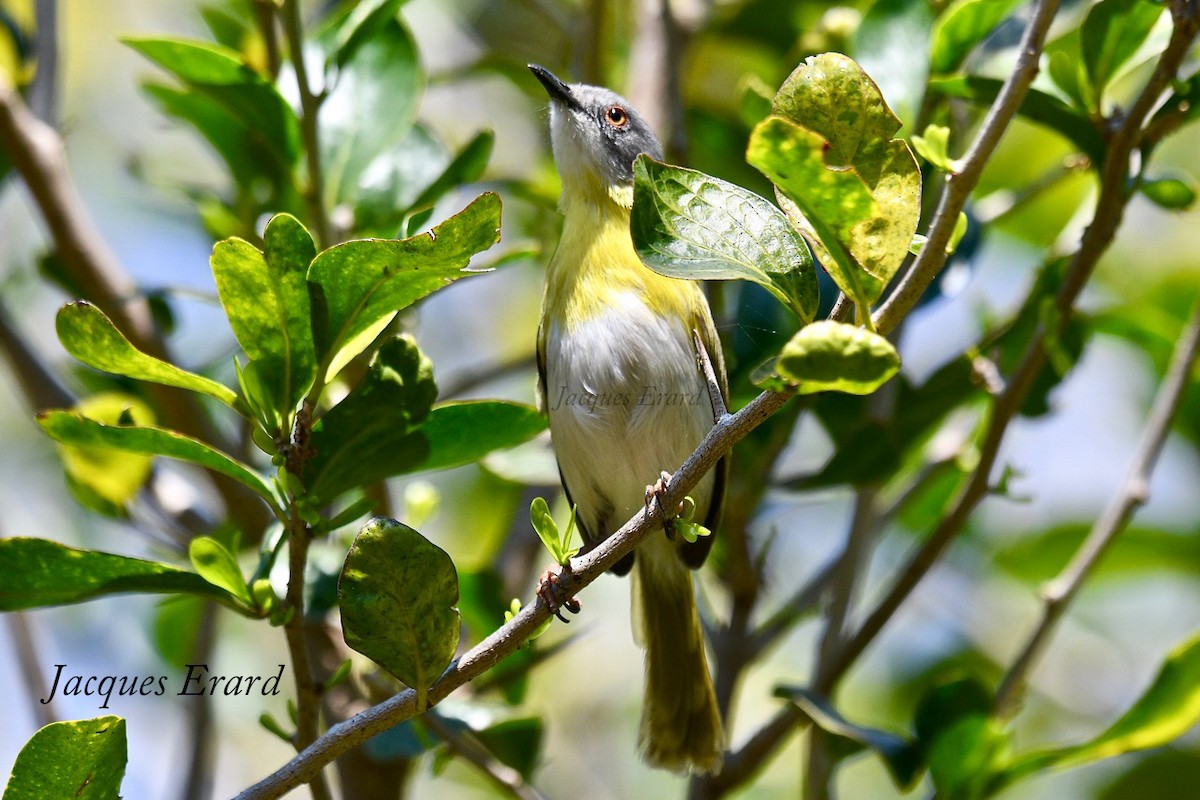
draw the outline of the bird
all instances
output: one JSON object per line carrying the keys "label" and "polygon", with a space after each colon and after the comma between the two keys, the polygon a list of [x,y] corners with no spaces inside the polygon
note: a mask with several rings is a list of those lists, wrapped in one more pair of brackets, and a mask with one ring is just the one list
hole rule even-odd
{"label": "bird", "polygon": [[[562,186],[559,207],[564,219],[560,242],[548,265],[537,346],[539,406],[546,412],[561,479],[587,550],[601,542],[652,501],[652,489],[661,496],[670,471],[679,467],[714,425],[714,407],[703,364],[708,360],[724,403],[729,392],[721,348],[707,300],[698,282],[665,277],[646,267],[637,256],[630,233],[634,161],[641,153],[662,161],[662,148],[645,119],[621,96],[605,87],[565,83],[543,66],[528,65],[549,95],[551,146]],[[662,532],[655,531],[611,570],[620,576],[632,572],[634,638],[645,651],[645,686],[638,737],[638,752],[649,765],[679,773],[710,774],[720,770],[725,736],[709,670],[691,572],[703,565],[714,536],[702,536],[690,542],[675,534],[666,515]],[[724,460],[693,488],[694,518],[715,531],[721,512],[728,466]],[[646,480],[661,476],[651,488]]]}

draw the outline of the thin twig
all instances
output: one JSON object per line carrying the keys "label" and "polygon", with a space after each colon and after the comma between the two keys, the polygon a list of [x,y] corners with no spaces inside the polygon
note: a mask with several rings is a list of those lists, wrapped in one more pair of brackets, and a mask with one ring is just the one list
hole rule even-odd
{"label": "thin twig", "polygon": [[1046,34],[1058,10],[1060,0],[1039,0],[1023,37],[1015,70],[1005,82],[971,146],[965,155],[959,172],[949,175],[928,233],[928,241],[897,288],[873,315],[875,327],[882,332],[891,331],[915,306],[926,289],[945,265],[947,258],[946,250],[959,216],[999,141],[1017,112],[1039,70],[1039,62]]}
{"label": "thin twig", "polygon": [[295,72],[301,107],[301,129],[304,140],[308,178],[307,197],[312,226],[316,235],[318,248],[332,246],[330,225],[325,206],[324,187],[319,131],[319,113],[322,100],[312,90],[304,57],[304,42],[299,0],[282,0],[282,20],[289,53]]}
{"label": "thin twig", "polygon": [[[417,714],[415,691],[408,689],[329,729],[323,736],[270,776],[239,794],[237,800],[262,800],[279,797],[306,782],[341,753]],[[764,392],[736,414],[725,417],[713,427],[695,452],[675,471],[662,502],[666,508],[678,503],[734,445],[788,402],[791,393]],[[428,691],[427,702],[432,706],[512,653],[551,615],[541,598],[526,605],[515,617],[450,665]],[[562,597],[570,597],[598,578],[654,531],[662,530],[658,512],[641,509],[629,522],[591,551],[571,560],[571,571],[564,571],[556,588]]]}
{"label": "thin twig", "polygon": [[467,760],[506,795],[524,800],[545,800],[544,796],[534,787],[527,783],[518,771],[498,761],[485,745],[468,731],[458,731],[435,711],[431,711],[421,717],[421,722],[440,739],[444,742],[451,751]]}
{"label": "thin twig", "polygon": [[[189,759],[180,796],[182,800],[204,800],[211,796],[211,790],[216,741],[213,732],[213,698],[205,694],[188,704],[188,746]],[[205,601],[201,610],[201,619],[194,646],[189,654],[193,663],[208,663],[216,641],[217,604]]]}
{"label": "thin twig", "polygon": [[35,19],[37,31],[36,49],[37,67],[27,94],[29,106],[40,119],[52,126],[58,124],[59,98],[59,73],[58,0],[35,0]]}
{"label": "thin twig", "polygon": [[44,679],[43,667],[38,654],[35,637],[31,628],[30,617],[22,611],[15,611],[5,615],[9,633],[13,641],[12,651],[16,658],[34,720],[39,728],[50,724],[58,719],[56,708]]}
{"label": "thin twig", "polygon": [[256,22],[264,41],[267,59],[267,68],[272,80],[280,74],[281,60],[276,22],[276,14],[278,10],[278,6],[275,0],[253,0]]}
{"label": "thin twig", "polygon": [[[290,509],[288,542],[289,556],[289,575],[286,596],[290,615],[284,626],[296,689],[297,726],[293,741],[297,751],[302,752],[318,739],[322,686],[316,682],[309,657],[306,639],[305,622],[304,590],[308,548],[311,532],[301,518],[294,499]],[[322,771],[318,768],[304,781],[309,783],[314,800],[330,800],[332,796]]]}
{"label": "thin twig", "polygon": [[715,423],[728,414],[720,382],[713,365],[710,355],[698,330],[693,330],[693,339],[697,357],[706,382],[706,386],[712,408]]}
{"label": "thin twig", "polygon": [[1178,342],[1156,398],[1128,474],[1121,487],[1063,571],[1043,589],[1044,606],[1041,619],[1014,661],[999,688],[994,704],[995,714],[1002,718],[1010,716],[1019,707],[1027,679],[1065,612],[1083,584],[1118,535],[1125,529],[1136,510],[1148,500],[1150,479],[1190,380],[1191,371],[1200,350],[1200,301],[1197,301]]}

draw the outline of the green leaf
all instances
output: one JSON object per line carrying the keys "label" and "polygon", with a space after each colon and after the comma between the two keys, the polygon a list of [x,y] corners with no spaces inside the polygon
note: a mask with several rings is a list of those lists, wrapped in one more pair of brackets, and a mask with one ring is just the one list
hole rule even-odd
{"label": "green leaf", "polygon": [[1162,178],[1164,179],[1144,180],[1138,184],[1138,188],[1145,196],[1157,205],[1168,210],[1185,210],[1191,207],[1196,199],[1196,193],[1193,187],[1180,179],[1172,178]]}
{"label": "green leaf", "polygon": [[958,68],[971,50],[980,42],[995,30],[996,26],[1021,4],[1024,0],[955,0],[937,19],[933,27],[930,70],[934,73],[947,73]]}
{"label": "green leaf", "polygon": [[836,391],[854,394],[870,394],[897,373],[900,366],[899,355],[889,341],[880,335],[852,325],[825,320],[813,323],[800,330],[783,348],[776,366],[778,374],[797,385],[799,393],[804,394],[826,391]]}
{"label": "green leaf", "polygon": [[932,780],[939,794],[951,799],[986,797],[998,771],[1007,758],[1009,745],[1008,735],[998,722],[990,718],[992,694],[976,679],[967,677],[948,681],[929,689],[917,704],[914,725],[918,740],[924,746]]}
{"label": "green leaf", "polygon": [[1102,0],[1091,8],[1080,30],[1080,40],[1083,62],[1093,95],[1093,110],[1103,112],[1101,101],[1107,84],[1125,62],[1134,55],[1148,36],[1165,9],[1165,5],[1144,0]]}
{"label": "green leaf", "polygon": [[[84,488],[100,502],[120,511],[138,493],[150,475],[153,461],[152,457],[116,451],[110,448],[83,447],[63,445],[62,456],[67,475],[77,488]],[[80,415],[100,423],[113,425],[125,418],[142,425],[153,424],[154,416],[149,406],[134,396],[114,393],[104,393],[81,400],[73,410]]]}
{"label": "green leaf", "polygon": [[355,56],[360,46],[378,35],[380,29],[396,17],[406,0],[364,0],[355,5],[348,14],[338,21],[334,45],[333,63],[340,68]]}
{"label": "green leaf", "polygon": [[389,446],[398,443],[411,431],[425,421],[437,395],[432,363],[421,351],[410,335],[389,338],[379,349],[372,361],[367,375],[352,392],[322,418],[313,435],[313,445],[318,453],[329,452],[329,462],[336,463],[339,458],[370,458],[370,453],[379,445]]}
{"label": "green leaf", "polygon": [[999,788],[1048,769],[1072,767],[1127,753],[1166,745],[1190,731],[1200,720],[1200,632],[1172,650],[1149,688],[1120,719],[1096,738],[1079,745],[1031,754],[1015,759],[1001,776]]}
{"label": "green leaf", "polygon": [[142,88],[158,105],[162,112],[192,125],[208,142],[225,163],[233,179],[244,192],[253,192],[264,184],[273,187],[287,184],[291,179],[289,173],[260,138],[253,135],[247,125],[221,104],[207,95],[188,89],[181,89],[151,82],[142,84]]}
{"label": "green leaf", "polygon": [[553,518],[547,503],[543,497],[539,496],[533,499],[530,508],[530,519],[535,530],[556,563],[566,565],[579,551],[579,547],[571,547],[574,537],[576,521],[574,506],[566,529],[561,531]]}
{"label": "green leaf", "polygon": [[272,408],[286,421],[311,385],[316,371],[315,353],[312,339],[310,302],[305,275],[316,254],[312,238],[302,224],[291,215],[281,214],[270,219],[264,234],[265,252],[237,238],[218,242],[212,253],[211,266],[221,301],[234,332],[273,401]]}
{"label": "green leaf", "polygon": [[451,159],[443,146],[425,127],[418,123],[411,128],[403,141],[377,157],[367,170],[360,182],[355,210],[355,227],[365,236],[388,238],[396,237],[407,217],[408,211],[428,186],[436,182],[446,169]]}
{"label": "green leaf", "polygon": [[184,389],[209,395],[236,409],[237,395],[231,389],[213,380],[187,371],[137,350],[115,327],[109,318],[97,307],[84,301],[77,301],[63,306],[56,317],[56,328],[59,339],[68,353],[83,363],[96,369],[136,379]]}
{"label": "green leaf", "polygon": [[915,135],[911,137],[913,147],[921,157],[934,166],[948,173],[955,173],[957,169],[948,153],[949,127],[931,124],[927,126],[923,136]]}
{"label": "green leaf", "polygon": [[471,257],[499,242],[501,205],[498,196],[488,191],[466,208],[430,231],[402,240],[355,240],[320,252],[310,267],[308,277],[312,306],[314,337],[327,380],[370,343],[357,337],[387,322],[397,312],[449,283],[478,272],[467,269]]}
{"label": "green leaf", "polygon": [[629,228],[639,257],[653,270],[673,278],[717,280],[742,279],[760,284],[792,310],[804,325],[816,315],[818,300],[817,274],[807,246],[782,213],[764,199],[740,187],[700,172],[663,164],[643,155],[634,162],[634,201]]}
{"label": "green leaf", "polygon": [[184,83],[218,103],[243,125],[254,140],[283,165],[294,165],[299,154],[300,128],[294,112],[272,84],[243,62],[240,54],[228,48],[205,42],[159,37],[126,37],[121,40],[133,49],[173,74]]}
{"label": "green leaf", "polygon": [[480,132],[467,143],[436,178],[426,186],[409,206],[410,211],[431,207],[438,200],[456,186],[477,181],[482,175],[490,159],[494,144],[494,135],[489,129]]}
{"label": "green leaf", "polygon": [[360,530],[349,550],[339,579],[338,594],[346,645],[367,656],[417,692],[417,709],[427,709],[427,690],[451,662],[458,644],[460,628],[457,575],[450,557],[416,531],[396,521],[378,516]]}
{"label": "green leaf", "polygon": [[[1089,157],[1094,165],[1104,164],[1106,146],[1104,140],[1087,118],[1059,99],[1036,89],[1030,89],[1021,105],[1019,112],[1025,118],[1044,125],[1059,133]],[[997,79],[972,76],[963,78],[936,79],[930,82],[931,91],[949,96],[967,99],[979,105],[989,105],[994,101],[1003,85],[1003,81]]]}
{"label": "green leaf", "polygon": [[5,611],[77,603],[108,594],[137,592],[142,593],[188,594],[205,596],[231,602],[231,597],[196,574],[165,564],[96,551],[76,549],[45,539],[17,537],[0,539],[0,573],[6,577],[0,588],[0,610]]}
{"label": "green leaf", "polygon": [[195,571],[208,582],[236,597],[248,606],[253,606],[254,602],[235,556],[220,542],[208,536],[200,536],[193,539],[189,546],[189,558]]}
{"label": "green leaf", "polygon": [[882,758],[886,767],[899,788],[906,792],[911,790],[924,768],[923,757],[916,742],[886,731],[856,725],[846,720],[823,698],[801,687],[779,687],[775,692],[776,696],[790,699],[819,727],[829,733],[842,737],[874,751]]}
{"label": "green leaf", "polygon": [[232,478],[253,490],[270,503],[274,501],[272,491],[262,477],[247,466],[204,443],[170,430],[129,425],[109,426],[88,419],[77,413],[65,411],[49,411],[38,415],[38,423],[50,437],[64,444],[94,447],[108,447],[135,453],[166,456],[196,464]]}
{"label": "green leaf", "polygon": [[357,196],[359,183],[367,168],[380,154],[399,145],[412,127],[424,87],[424,78],[412,36],[394,14],[373,24],[368,38],[354,37],[336,54],[340,64],[336,82],[320,107],[321,162],[325,173],[325,201],[331,207],[344,203],[352,204]]}
{"label": "green leaf", "polygon": [[752,133],[746,159],[775,183],[781,207],[799,228],[837,284],[864,310],[879,296],[906,256],[920,215],[920,171],[907,143],[892,138],[901,125],[868,75],[852,60],[835,52],[809,58],[791,74],[775,97],[774,115],[758,125]]}
{"label": "green leaf", "polygon": [[500,762],[514,769],[527,780],[531,779],[534,770],[538,763],[544,731],[544,725],[540,717],[532,716],[505,720],[476,732],[477,738]]}
{"label": "green leaf", "polygon": [[56,722],[42,728],[25,744],[18,755],[3,795],[3,800],[46,800],[50,798],[70,798],[74,800],[112,800],[118,798],[127,760],[126,722],[118,716],[104,716],[87,720]]}
{"label": "green leaf", "polygon": [[491,451],[515,446],[540,433],[546,426],[545,417],[528,405],[496,401],[471,401],[446,404],[433,409],[425,423],[415,430],[406,433],[401,429],[385,430],[356,449],[342,446],[338,433],[326,429],[326,418],[314,426],[313,443],[318,455],[309,464],[310,473],[309,491],[327,502],[357,486],[369,485],[389,477],[423,471],[446,469],[477,461]]}

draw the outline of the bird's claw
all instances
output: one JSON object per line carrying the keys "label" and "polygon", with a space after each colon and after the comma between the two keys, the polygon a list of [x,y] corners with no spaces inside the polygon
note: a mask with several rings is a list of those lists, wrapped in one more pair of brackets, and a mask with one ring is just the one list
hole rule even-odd
{"label": "bird's claw", "polygon": [[[581,602],[572,596],[559,601],[556,596],[557,589],[561,586],[560,573],[553,567],[549,567],[541,576],[536,594],[545,604],[552,614],[565,623],[571,622],[562,613],[563,608],[574,614],[578,614],[581,609]],[[565,565],[559,569],[569,571],[569,565]]]}
{"label": "bird's claw", "polygon": [[667,493],[672,475],[666,471],[662,471],[657,481],[652,485],[647,485],[645,493],[645,508],[649,514],[651,502],[655,502],[658,507],[659,513],[662,518],[664,531],[669,539],[673,539],[674,535],[673,521],[682,510],[682,502],[674,514],[669,514],[664,506],[664,499]]}

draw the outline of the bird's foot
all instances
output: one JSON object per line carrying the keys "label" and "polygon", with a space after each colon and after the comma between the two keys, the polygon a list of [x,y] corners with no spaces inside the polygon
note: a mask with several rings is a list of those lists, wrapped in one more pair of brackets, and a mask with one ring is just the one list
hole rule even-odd
{"label": "bird's foot", "polygon": [[672,475],[666,471],[662,471],[658,480],[652,485],[647,486],[645,492],[645,507],[648,514],[652,502],[657,504],[659,513],[662,519],[664,531],[668,539],[674,539],[674,520],[682,510],[682,502],[673,514],[669,513],[664,506],[664,499],[668,491]]}
{"label": "bird's foot", "polygon": [[559,601],[557,596],[562,587],[561,572],[570,572],[569,564],[560,566],[547,568],[540,578],[536,594],[545,604],[552,614],[565,623],[571,622],[562,613],[563,608],[575,615],[582,609],[580,601],[572,597],[567,597]]}

